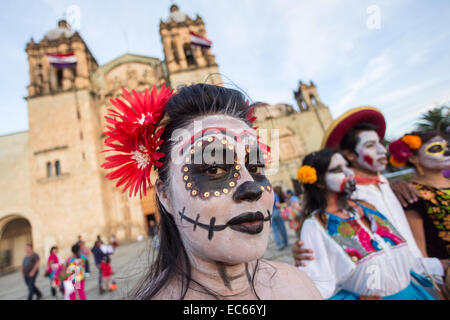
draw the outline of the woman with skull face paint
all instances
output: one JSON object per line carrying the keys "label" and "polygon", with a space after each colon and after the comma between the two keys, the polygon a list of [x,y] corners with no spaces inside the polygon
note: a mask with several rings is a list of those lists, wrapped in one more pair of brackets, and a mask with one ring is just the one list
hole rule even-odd
{"label": "woman with skull face paint", "polygon": [[408,165],[416,167],[416,173],[411,180],[413,184],[417,189],[420,195],[419,201],[408,206],[405,210],[406,215],[417,243],[424,256],[433,256],[443,259],[450,259],[450,181],[442,175],[442,171],[450,167],[450,150],[447,142],[438,131],[423,131],[408,134],[393,142],[389,145],[390,159],[391,164],[397,167]]}
{"label": "woman with skull face paint", "polygon": [[422,285],[432,286],[429,281],[412,270],[424,273],[421,263],[411,253],[405,240],[387,218],[368,203],[350,200],[350,196],[355,189],[355,178],[346,160],[338,151],[325,149],[306,156],[297,176],[304,186],[304,214],[308,217],[304,223],[301,234],[301,240],[311,245],[315,253],[315,260],[305,261],[305,267],[299,267],[313,279],[325,299],[355,299],[394,300],[401,299],[414,300],[433,299],[422,286],[417,284],[412,278],[419,279]]}
{"label": "woman with skull face paint", "polygon": [[[160,247],[157,257],[148,274],[133,293],[135,299],[321,299],[320,295],[313,283],[303,272],[287,264],[261,259],[266,249],[269,235],[274,198],[272,187],[264,173],[265,162],[263,152],[268,151],[267,146],[259,142],[255,131],[250,124],[255,120],[252,110],[241,93],[235,90],[204,84],[183,87],[177,94],[165,93],[164,86],[158,95],[155,89],[144,95],[133,92],[133,96],[124,91],[124,96],[134,109],[130,110],[120,99],[111,102],[124,113],[122,121],[109,120],[112,125],[106,143],[118,151],[127,152],[128,169],[119,168],[109,174],[109,178],[120,178],[118,185],[125,184],[125,189],[130,188],[130,194],[139,192],[150,183],[149,165],[154,164],[158,167],[158,176],[156,180],[156,202],[160,212]],[[112,155],[105,164],[106,168],[118,167],[123,159]],[[126,132],[118,147],[111,143]],[[129,146],[125,151],[123,145]]]}

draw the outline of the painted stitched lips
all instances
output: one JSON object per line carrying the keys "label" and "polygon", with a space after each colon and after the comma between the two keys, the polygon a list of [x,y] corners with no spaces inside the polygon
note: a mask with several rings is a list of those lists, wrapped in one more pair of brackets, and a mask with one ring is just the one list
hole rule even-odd
{"label": "painted stitched lips", "polygon": [[264,222],[270,220],[270,212],[268,217],[264,219],[264,215],[259,211],[255,212],[246,212],[239,215],[229,220],[227,224],[231,229],[237,231],[252,234],[257,234],[262,231],[264,226]]}
{"label": "painted stitched lips", "polygon": [[268,209],[266,219],[261,212],[246,212],[239,215],[229,220],[226,224],[222,225],[215,225],[216,218],[212,217],[209,224],[205,224],[200,222],[200,214],[198,214],[195,220],[185,215],[185,207],[180,211],[178,213],[181,220],[185,220],[189,223],[193,224],[193,231],[195,231],[197,227],[204,229],[208,231],[208,238],[210,241],[213,237],[215,232],[221,231],[229,227],[233,230],[250,234],[255,234],[260,233],[263,229],[263,225],[265,221],[269,221],[271,225],[271,213]]}

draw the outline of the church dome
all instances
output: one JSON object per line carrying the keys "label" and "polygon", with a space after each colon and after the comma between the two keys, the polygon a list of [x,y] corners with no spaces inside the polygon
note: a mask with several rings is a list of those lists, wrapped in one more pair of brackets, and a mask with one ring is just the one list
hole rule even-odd
{"label": "church dome", "polygon": [[70,25],[64,20],[60,20],[58,23],[58,28],[53,29],[48,32],[45,36],[46,39],[50,41],[59,40],[62,35],[67,38],[70,38],[75,32],[71,30]]}
{"label": "church dome", "polygon": [[183,22],[186,20],[187,16],[186,14],[180,11],[177,5],[172,5],[170,8],[170,12],[171,12],[169,16],[168,22],[175,21],[173,22],[179,23]]}

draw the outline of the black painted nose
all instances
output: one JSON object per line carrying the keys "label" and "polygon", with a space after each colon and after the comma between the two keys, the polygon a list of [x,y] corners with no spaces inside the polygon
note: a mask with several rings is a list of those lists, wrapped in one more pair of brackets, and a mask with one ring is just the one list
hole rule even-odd
{"label": "black painted nose", "polygon": [[259,185],[252,181],[246,181],[237,188],[233,195],[233,200],[237,202],[244,201],[248,201],[250,202],[259,200],[261,196],[263,191],[261,190]]}

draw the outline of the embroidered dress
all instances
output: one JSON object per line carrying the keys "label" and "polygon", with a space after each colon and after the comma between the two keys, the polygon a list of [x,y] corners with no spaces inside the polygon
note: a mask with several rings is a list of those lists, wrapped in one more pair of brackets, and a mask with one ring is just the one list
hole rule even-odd
{"label": "embroidered dress", "polygon": [[77,289],[77,285],[86,277],[84,275],[85,259],[82,255],[80,258],[71,257],[67,260],[66,265],[67,265],[66,272],[65,281],[71,280],[74,285]]}
{"label": "embroidered dress", "polygon": [[[359,215],[345,219],[326,212],[327,220],[327,226],[322,225],[319,221],[319,217],[315,214],[304,222],[300,239],[309,245],[314,252],[315,260],[305,261],[306,267],[300,267],[314,282],[325,299],[357,299],[361,296],[379,296],[385,299],[433,299],[422,287],[413,281],[412,271],[422,274],[426,274],[423,265],[423,260],[428,258],[416,258],[411,254],[408,244],[396,229],[384,215],[361,204],[357,203],[364,211],[364,216],[370,221],[370,229],[363,224]],[[431,287],[431,283],[419,275],[414,273],[414,277]]]}
{"label": "embroidered dress", "polygon": [[446,259],[450,258],[450,188],[444,189],[440,189],[433,187],[424,185],[417,183],[413,183],[420,195],[420,199],[415,203],[409,205],[405,210],[413,210],[420,214],[423,220],[426,242],[426,247],[428,255],[442,259]]}
{"label": "embroidered dress", "polygon": [[[356,201],[359,200],[369,203],[377,208],[377,210],[383,213],[383,214],[398,231],[406,241],[414,257],[418,258],[422,258],[423,256],[414,239],[402,206],[390,187],[389,183],[383,175],[379,175],[379,183],[373,184],[363,184],[357,183],[356,190],[350,197]],[[425,267],[428,273],[431,274],[437,278],[444,276],[444,271],[438,258],[430,258],[423,261]]]}
{"label": "embroidered dress", "polygon": [[86,300],[84,289],[85,279],[84,271],[85,267],[86,259],[82,254],[80,258],[70,257],[66,262],[66,273],[64,282],[65,298],[67,300],[76,300],[76,294],[77,292],[81,300]]}

